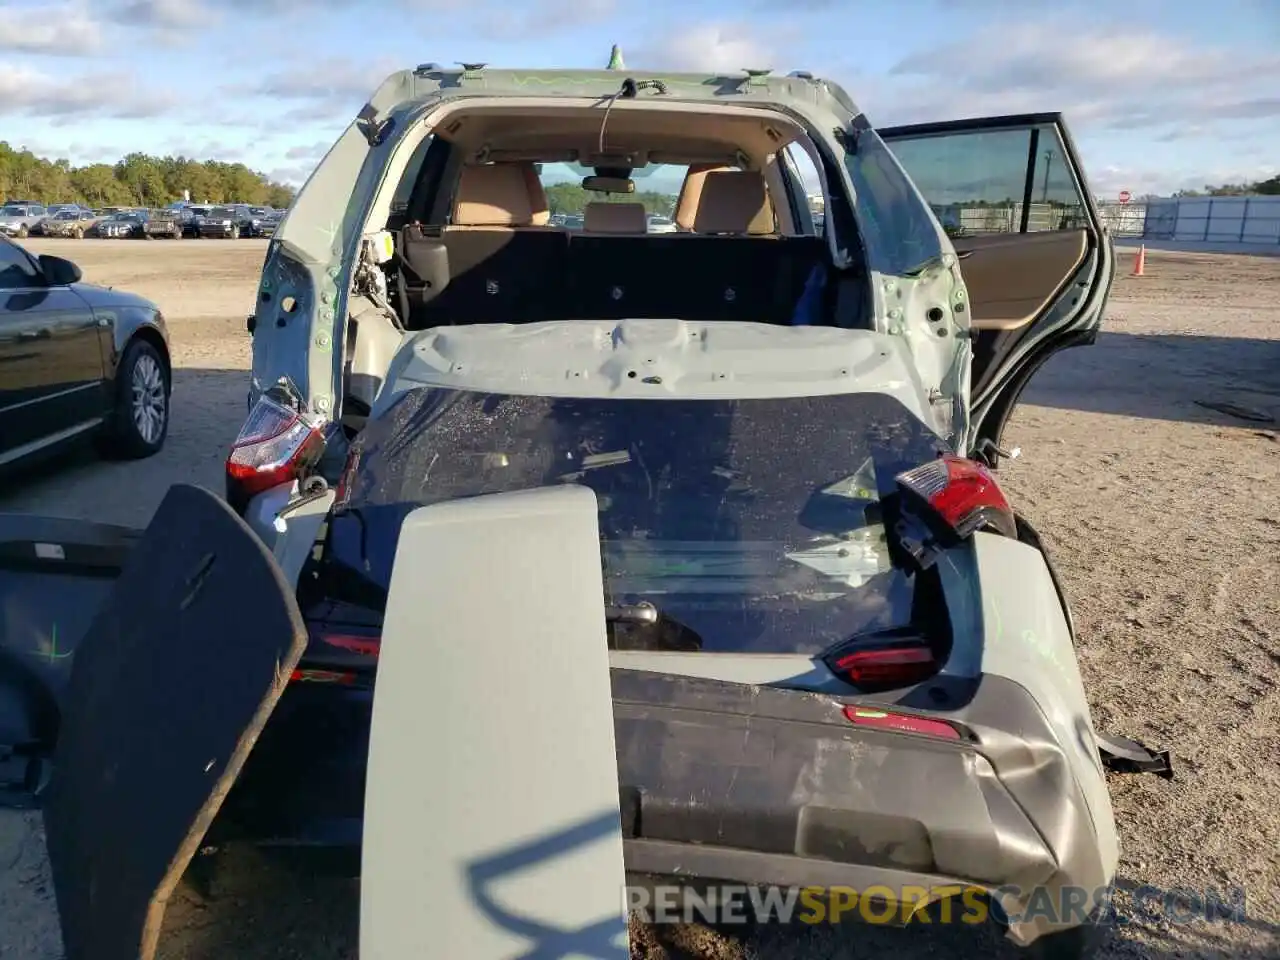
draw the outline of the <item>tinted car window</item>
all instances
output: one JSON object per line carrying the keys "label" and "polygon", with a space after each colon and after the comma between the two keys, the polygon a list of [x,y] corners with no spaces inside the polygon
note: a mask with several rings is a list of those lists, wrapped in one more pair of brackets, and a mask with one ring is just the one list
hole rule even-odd
{"label": "tinted car window", "polygon": [[330,556],[359,593],[387,586],[404,514],[420,505],[464,497],[568,483],[585,485],[597,494],[607,603],[656,605],[669,632],[655,644],[652,632],[613,628],[609,641],[618,649],[671,649],[747,653],[817,653],[862,631],[909,624],[914,587],[910,576],[890,563],[881,497],[893,491],[894,475],[935,457],[941,442],[897,401],[880,394],[732,401],[563,399],[423,389],[409,392],[382,416],[369,422],[359,440],[359,470],[331,529]]}
{"label": "tinted car window", "polygon": [[869,264],[874,270],[891,275],[902,275],[941,255],[942,251],[937,227],[929,209],[895,157],[873,129],[864,129],[857,134],[855,149],[846,152],[845,163],[855,190],[855,209],[860,231],[866,247]]}
{"label": "tinted car window", "polygon": [[[1056,125],[1048,124],[1035,127],[954,132],[895,139],[891,146],[894,153],[951,234],[980,234],[1039,231],[1078,228],[1086,224],[1085,202]],[[1035,158],[1034,169],[1028,159],[1033,149]]]}
{"label": "tinted car window", "polygon": [[19,248],[6,240],[0,240],[0,289],[28,288],[39,285],[40,277],[30,258]]}

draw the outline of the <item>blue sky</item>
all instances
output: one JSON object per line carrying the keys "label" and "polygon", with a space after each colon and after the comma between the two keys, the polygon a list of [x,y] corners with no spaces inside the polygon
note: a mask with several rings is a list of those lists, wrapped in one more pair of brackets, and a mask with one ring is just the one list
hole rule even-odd
{"label": "blue sky", "polygon": [[650,0],[646,4],[605,0],[322,0],[0,0],[0,140],[74,162],[113,161],[131,150],[237,160],[289,182],[299,183],[387,72],[422,62],[485,61],[498,67],[604,66],[612,43],[621,44],[628,67],[660,69],[806,69],[840,81],[876,125],[1047,109],[1066,113],[1096,193],[1106,198],[1125,188],[1137,194],[1264,177],[1280,172],[1280,0],[1124,0]]}

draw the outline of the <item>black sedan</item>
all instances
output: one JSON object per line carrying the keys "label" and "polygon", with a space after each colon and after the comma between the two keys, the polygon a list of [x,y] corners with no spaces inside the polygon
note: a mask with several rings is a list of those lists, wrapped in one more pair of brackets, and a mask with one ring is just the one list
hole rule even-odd
{"label": "black sedan", "polygon": [[127,210],[111,214],[95,223],[85,235],[105,239],[139,239],[145,237],[145,225],[148,219],[147,211]]}
{"label": "black sedan", "polygon": [[219,206],[212,208],[207,216],[201,219],[198,227],[201,238],[237,239],[253,235],[253,217],[247,205],[233,205]]}
{"label": "black sedan", "polygon": [[161,450],[169,427],[171,370],[166,324],[156,305],[134,294],[84,283],[80,269],[70,261],[50,255],[34,256],[14,242],[0,236],[0,468],[61,448],[64,444],[93,435],[108,456],[143,459]]}

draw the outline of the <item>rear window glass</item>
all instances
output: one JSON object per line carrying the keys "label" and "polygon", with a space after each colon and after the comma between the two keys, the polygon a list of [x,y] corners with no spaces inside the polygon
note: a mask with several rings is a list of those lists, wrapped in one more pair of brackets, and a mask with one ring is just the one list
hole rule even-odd
{"label": "rear window glass", "polygon": [[[345,511],[334,517],[329,557],[377,590],[386,590],[400,522],[414,507],[450,499],[568,483],[585,484],[598,496],[607,604],[625,606],[648,602],[662,614],[657,627],[613,627],[610,644],[620,649],[681,649],[707,652],[816,653],[861,631],[910,623],[912,578],[891,566],[880,502],[898,472],[936,457],[943,443],[894,399],[880,394],[760,400],[612,400],[499,395],[426,389],[408,393],[380,418],[369,422],[358,441],[360,467]],[[500,597],[501,583],[488,585]]]}

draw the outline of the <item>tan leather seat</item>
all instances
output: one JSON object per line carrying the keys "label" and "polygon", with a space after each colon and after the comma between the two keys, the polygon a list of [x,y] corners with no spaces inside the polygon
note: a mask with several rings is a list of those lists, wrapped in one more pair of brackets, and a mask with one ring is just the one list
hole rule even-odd
{"label": "tan leather seat", "polygon": [[776,234],[777,228],[776,219],[763,174],[757,171],[747,171],[724,167],[695,166],[690,168],[677,201],[675,221],[679,229],[698,234],[744,234],[756,236]]}
{"label": "tan leather seat", "polygon": [[456,189],[452,225],[458,227],[520,227],[547,226],[550,215],[546,194],[532,163],[499,163],[463,167]]}
{"label": "tan leather seat", "polygon": [[646,234],[648,229],[647,212],[642,203],[589,202],[584,209],[583,231],[589,233],[628,234]]}

